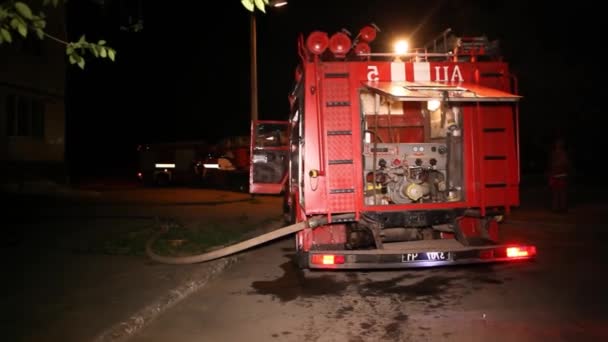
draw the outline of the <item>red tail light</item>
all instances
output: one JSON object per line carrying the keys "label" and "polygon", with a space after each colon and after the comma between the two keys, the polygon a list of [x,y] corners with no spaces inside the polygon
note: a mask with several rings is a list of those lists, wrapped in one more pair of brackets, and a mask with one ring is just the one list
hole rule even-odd
{"label": "red tail light", "polygon": [[527,258],[532,257],[536,255],[536,247],[534,246],[516,246],[512,247],[507,247],[506,250],[506,254],[508,258]]}
{"label": "red tail light", "polygon": [[488,250],[481,250],[479,253],[479,257],[482,259],[493,259],[494,257],[494,250],[490,249]]}
{"label": "red tail light", "polygon": [[312,264],[330,265],[343,264],[344,264],[345,260],[345,259],[344,255],[322,254],[313,254],[311,260]]}

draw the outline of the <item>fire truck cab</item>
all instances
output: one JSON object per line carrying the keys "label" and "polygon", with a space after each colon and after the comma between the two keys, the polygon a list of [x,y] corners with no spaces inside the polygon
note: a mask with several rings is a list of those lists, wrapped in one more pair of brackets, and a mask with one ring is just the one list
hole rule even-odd
{"label": "fire truck cab", "polygon": [[[252,122],[250,193],[284,193],[286,219],[293,223],[316,218],[320,224],[312,225],[294,234],[299,265],[304,268],[327,268],[344,269],[421,267],[531,259],[537,254],[534,245],[500,242],[499,223],[519,202],[518,96],[516,79],[509,71],[508,64],[495,52],[497,44],[484,37],[456,37],[447,30],[427,48],[387,53],[373,53],[370,46],[378,31],[374,25],[363,27],[354,38],[341,31],[331,35],[318,30],[298,40],[298,51],[301,61],[295,72],[295,85],[289,97],[290,117],[286,122]],[[263,133],[270,127],[283,129],[288,137],[275,146],[268,146]]]}

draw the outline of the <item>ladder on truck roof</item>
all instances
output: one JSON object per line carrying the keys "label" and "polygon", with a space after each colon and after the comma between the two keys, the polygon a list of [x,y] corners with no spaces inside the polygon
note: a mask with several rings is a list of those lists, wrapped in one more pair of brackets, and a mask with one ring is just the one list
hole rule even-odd
{"label": "ladder on truck roof", "polygon": [[486,56],[490,58],[499,58],[500,54],[498,40],[490,41],[485,35],[479,36],[457,36],[452,33],[452,29],[448,28],[424,45],[424,49],[428,50],[433,53],[450,53],[454,56],[455,62],[463,58],[468,58],[475,59],[479,56]]}

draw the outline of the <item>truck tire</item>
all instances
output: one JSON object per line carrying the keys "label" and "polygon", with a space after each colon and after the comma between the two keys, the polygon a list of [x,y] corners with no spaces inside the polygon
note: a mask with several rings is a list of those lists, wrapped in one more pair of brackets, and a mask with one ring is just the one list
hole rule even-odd
{"label": "truck tire", "polygon": [[[294,206],[295,196],[291,195],[291,196],[284,192],[283,197],[283,219],[285,224],[288,225],[295,223],[296,219],[295,210]],[[291,198],[291,206],[290,203],[289,198]]]}
{"label": "truck tire", "polygon": [[306,252],[297,251],[295,255],[295,261],[299,269],[304,270],[309,269],[309,264],[308,260],[309,254],[310,253]]}

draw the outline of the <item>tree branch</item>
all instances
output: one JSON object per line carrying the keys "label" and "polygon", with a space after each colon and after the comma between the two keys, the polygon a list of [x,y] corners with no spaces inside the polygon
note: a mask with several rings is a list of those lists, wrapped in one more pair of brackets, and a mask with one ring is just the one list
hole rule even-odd
{"label": "tree branch", "polygon": [[50,38],[50,39],[62,44],[63,44],[67,46],[70,43],[59,38],[53,36],[49,34],[45,31],[43,31],[44,36]]}

